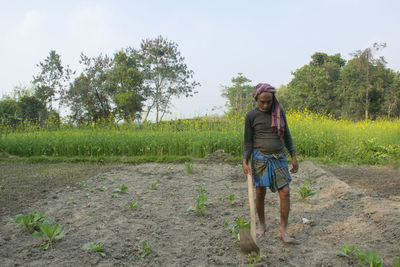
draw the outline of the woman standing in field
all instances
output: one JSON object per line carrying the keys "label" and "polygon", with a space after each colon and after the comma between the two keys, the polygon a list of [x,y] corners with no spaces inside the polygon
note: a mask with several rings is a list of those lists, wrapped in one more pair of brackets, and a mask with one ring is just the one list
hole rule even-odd
{"label": "woman standing in field", "polygon": [[248,162],[252,155],[252,173],[253,183],[256,187],[256,208],[260,224],[256,235],[261,236],[265,234],[266,230],[264,211],[264,202],[267,186],[273,192],[279,191],[281,216],[280,219],[280,230],[278,236],[286,243],[290,243],[294,242],[294,238],[289,235],[287,231],[288,218],[290,207],[290,195],[289,184],[292,179],[288,170],[288,166],[284,149],[285,146],[291,155],[292,163],[292,169],[289,171],[296,174],[299,166],[296,158],[294,146],[287,123],[284,111],[280,106],[275,96],[276,89],[267,83],[260,83],[255,88],[253,95],[258,107],[246,113],[245,122],[243,168],[246,175],[250,172]]}

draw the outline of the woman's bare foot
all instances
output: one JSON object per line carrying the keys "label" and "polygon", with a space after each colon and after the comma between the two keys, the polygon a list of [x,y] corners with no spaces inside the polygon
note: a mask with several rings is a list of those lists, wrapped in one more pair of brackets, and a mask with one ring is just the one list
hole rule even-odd
{"label": "woman's bare foot", "polygon": [[257,238],[259,238],[265,235],[266,230],[266,226],[264,225],[260,225],[257,230],[256,233]]}
{"label": "woman's bare foot", "polygon": [[286,243],[290,244],[295,242],[295,238],[291,236],[286,232],[285,233],[279,232],[278,237],[285,243]]}

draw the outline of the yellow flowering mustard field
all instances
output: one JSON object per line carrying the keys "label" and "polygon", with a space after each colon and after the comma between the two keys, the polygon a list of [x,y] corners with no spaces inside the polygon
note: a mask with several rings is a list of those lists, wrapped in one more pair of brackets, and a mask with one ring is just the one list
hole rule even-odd
{"label": "yellow flowering mustard field", "polygon": [[[44,156],[53,157],[77,157],[96,158],[119,157],[123,156],[132,157],[149,157],[153,159],[166,156],[200,158],[219,149],[223,149],[232,155],[234,160],[240,160],[243,150],[243,139],[244,117],[225,116],[216,118],[206,116],[196,119],[181,119],[163,122],[157,125],[152,123],[138,124],[115,124],[112,120],[100,122],[91,122],[79,127],[53,121],[39,127],[28,122],[22,123],[16,129],[4,125],[0,126],[0,150],[4,152],[22,157]],[[377,164],[384,164],[399,161],[400,157],[400,120],[383,120],[354,122],[342,119],[335,119],[331,116],[313,114],[306,110],[301,112],[292,111],[287,113],[287,118],[290,130],[296,149],[297,155],[304,158],[319,158],[327,162],[333,161],[340,162]]]}

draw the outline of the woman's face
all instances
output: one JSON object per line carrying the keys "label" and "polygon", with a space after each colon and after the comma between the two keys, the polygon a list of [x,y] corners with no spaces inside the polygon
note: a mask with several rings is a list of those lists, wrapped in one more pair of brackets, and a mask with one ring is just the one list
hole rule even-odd
{"label": "woman's face", "polygon": [[263,112],[268,112],[271,110],[273,101],[273,94],[268,92],[264,92],[259,95],[258,96],[256,101],[258,105],[258,109]]}

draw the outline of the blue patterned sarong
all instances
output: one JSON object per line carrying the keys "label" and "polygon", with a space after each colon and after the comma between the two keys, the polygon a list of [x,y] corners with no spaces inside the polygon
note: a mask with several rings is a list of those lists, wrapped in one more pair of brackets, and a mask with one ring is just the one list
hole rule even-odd
{"label": "blue patterned sarong", "polygon": [[291,182],[292,179],[289,172],[288,167],[286,156],[284,152],[279,153],[275,154],[263,155],[254,149],[253,152],[252,167],[252,171],[253,185],[261,187],[269,187],[272,192],[276,192]]}

